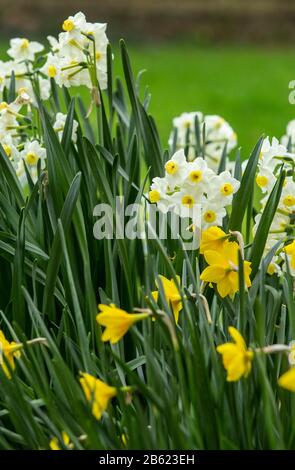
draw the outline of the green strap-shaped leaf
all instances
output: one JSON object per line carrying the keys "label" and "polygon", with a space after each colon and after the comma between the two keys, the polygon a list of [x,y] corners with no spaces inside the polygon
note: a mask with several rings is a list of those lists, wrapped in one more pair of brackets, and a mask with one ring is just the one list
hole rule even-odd
{"label": "green strap-shaped leaf", "polygon": [[[52,300],[53,294],[55,287],[58,272],[61,260],[60,254],[61,248],[60,234],[58,230],[56,231],[49,255],[50,256],[47,268],[46,277],[46,283],[43,301],[43,312],[49,313],[49,307]],[[65,234],[68,231],[79,194],[81,181],[81,173],[78,173],[73,180],[67,195],[61,214],[60,218]]]}
{"label": "green strap-shaped leaf", "polygon": [[256,172],[257,165],[264,137],[262,136],[257,143],[253,150],[242,178],[240,187],[238,191],[235,195],[233,199],[232,208],[232,212],[230,218],[229,225],[229,229],[234,230],[241,230],[242,223],[248,204]]}
{"label": "green strap-shaped leaf", "polygon": [[255,236],[252,247],[251,255],[252,269],[252,279],[256,275],[262,258],[266,242],[273,219],[280,200],[282,190],[285,177],[285,171],[282,171],[280,176],[275,185],[268,199],[264,210],[261,217]]}

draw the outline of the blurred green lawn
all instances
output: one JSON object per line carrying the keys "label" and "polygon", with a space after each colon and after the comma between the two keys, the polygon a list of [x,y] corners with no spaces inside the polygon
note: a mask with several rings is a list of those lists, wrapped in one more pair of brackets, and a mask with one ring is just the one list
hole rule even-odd
{"label": "blurred green lawn", "polygon": [[[242,154],[245,159],[261,134],[280,136],[284,133],[287,122],[295,117],[295,106],[290,105],[288,99],[289,92],[288,83],[295,78],[295,69],[294,52],[290,47],[270,48],[260,48],[252,46],[237,47],[223,46],[195,46],[191,43],[165,45],[132,45],[128,47],[134,72],[146,69],[141,85],[148,86],[152,96],[150,111],[156,119],[163,145],[166,145],[171,127],[172,118],[182,112],[200,110],[208,114],[219,114],[229,121],[237,133],[242,150]],[[116,47],[114,65],[116,74],[122,74],[120,63],[119,51]],[[0,49],[2,57],[6,46],[2,40]]]}
{"label": "blurred green lawn", "polygon": [[[295,69],[294,52],[291,48],[265,49],[254,47],[231,47],[227,46],[215,47],[203,47],[184,44],[164,46],[129,47],[133,68],[136,73],[142,69],[146,70],[141,83],[148,86],[152,96],[150,111],[156,119],[163,143],[167,142],[173,116],[185,111],[200,110],[208,114],[219,114],[229,121],[237,132],[244,159],[261,134],[280,136],[284,133],[287,122],[295,117],[295,106],[290,105],[288,99],[289,91],[288,87],[290,80],[295,79]],[[116,51],[115,58],[115,70],[119,71],[117,64],[119,57]]]}

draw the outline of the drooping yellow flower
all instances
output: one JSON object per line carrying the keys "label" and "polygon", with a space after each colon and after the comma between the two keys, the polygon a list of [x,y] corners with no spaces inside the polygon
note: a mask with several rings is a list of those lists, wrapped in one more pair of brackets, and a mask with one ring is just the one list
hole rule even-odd
{"label": "drooping yellow flower", "polygon": [[113,304],[108,305],[100,304],[99,306],[100,312],[97,316],[96,319],[99,324],[106,327],[101,337],[102,341],[109,341],[113,344],[117,343],[127,332],[131,326],[137,322],[142,320],[148,317],[149,313],[131,314],[123,310],[118,308]]}
{"label": "drooping yellow flower", "polygon": [[253,357],[254,355],[253,351],[247,349],[246,344],[241,334],[233,326],[229,327],[229,332],[234,341],[235,342],[230,342],[217,346],[216,351],[222,355],[223,363],[224,367],[227,372],[227,381],[231,382],[234,381],[238,381],[242,376],[247,377],[251,370]]}
{"label": "drooping yellow flower", "polygon": [[[176,284],[173,279],[170,280],[165,277],[161,275],[159,277],[161,281],[165,297],[167,302],[171,306],[174,316],[176,324],[179,318],[179,314],[183,307],[182,305],[181,296],[178,289]],[[152,294],[156,302],[158,301],[158,291],[153,291]],[[181,277],[177,276],[178,283],[180,284],[180,278]]]}
{"label": "drooping yellow flower", "polygon": [[102,381],[87,373],[81,373],[80,383],[82,387],[86,400],[90,402],[92,406],[92,413],[96,419],[100,419],[103,413],[106,409],[110,400],[117,395],[117,389],[108,385]]}
{"label": "drooping yellow flower", "polygon": [[228,236],[223,230],[216,226],[212,226],[206,230],[202,232],[201,238],[200,249],[200,253],[203,254],[208,250],[218,251],[218,250],[222,249],[223,245],[226,240]]}
{"label": "drooping yellow flower", "polygon": [[289,255],[290,255],[291,259],[290,263],[292,268],[295,269],[295,239],[293,242],[287,245],[284,249],[285,252]]}
{"label": "drooping yellow flower", "polygon": [[20,343],[13,342],[9,342],[5,337],[4,333],[0,329],[0,364],[7,377],[11,379],[11,375],[6,363],[5,362],[5,358],[8,363],[11,369],[14,370],[15,368],[15,363],[14,359],[19,358],[21,354],[20,350],[24,346]]}
{"label": "drooping yellow flower", "polygon": [[[209,250],[205,251],[204,256],[209,266],[203,271],[200,277],[202,281],[208,282],[216,284],[219,295],[224,298],[228,295],[232,295],[239,290],[238,259],[239,245],[235,242],[230,242],[226,240],[220,250],[218,251]],[[251,284],[250,278],[251,268],[251,263],[247,261],[243,262],[245,284],[248,288]]]}
{"label": "drooping yellow flower", "polygon": [[[73,444],[70,441],[70,439],[68,435],[65,431],[62,431],[62,439],[64,446],[68,448],[68,449],[72,449],[73,448]],[[57,437],[53,437],[50,442],[49,445],[51,450],[61,450],[61,448]]]}
{"label": "drooping yellow flower", "polygon": [[290,391],[295,392],[295,367],[293,367],[285,373],[279,378],[278,382],[280,386]]}

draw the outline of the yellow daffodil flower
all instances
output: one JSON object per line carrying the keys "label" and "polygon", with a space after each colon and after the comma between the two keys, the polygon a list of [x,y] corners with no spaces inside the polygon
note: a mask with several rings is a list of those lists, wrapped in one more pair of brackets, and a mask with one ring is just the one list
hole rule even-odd
{"label": "yellow daffodil flower", "polygon": [[99,306],[100,312],[97,316],[96,319],[99,324],[106,327],[103,333],[101,338],[103,342],[109,341],[113,344],[117,343],[127,332],[131,326],[137,322],[142,320],[148,317],[150,315],[148,313],[130,314],[123,310],[118,308],[113,304],[108,305],[100,304]]}
{"label": "yellow daffodil flower", "polygon": [[295,392],[295,367],[293,367],[281,376],[278,381],[279,385],[284,388],[290,391]]}
{"label": "yellow daffodil flower", "polygon": [[292,243],[287,245],[284,249],[285,252],[291,257],[290,262],[292,268],[295,269],[295,239]]}
{"label": "yellow daffodil flower", "polygon": [[[72,449],[73,448],[73,444],[70,441],[70,439],[67,433],[63,431],[62,432],[62,439],[64,446],[68,448],[68,449]],[[57,437],[53,437],[50,442],[49,445],[51,450],[61,450],[61,448]]]}
{"label": "yellow daffodil flower", "polygon": [[86,400],[90,402],[92,406],[92,413],[98,421],[106,409],[110,400],[117,395],[117,389],[108,385],[102,381],[87,373],[81,373],[80,383],[82,387]]}
{"label": "yellow daffodil flower", "polygon": [[7,377],[11,379],[11,375],[6,363],[5,362],[5,358],[8,363],[11,369],[14,370],[15,368],[15,363],[14,359],[19,358],[21,354],[20,350],[23,346],[21,343],[9,342],[5,337],[4,333],[0,329],[0,364]]}
{"label": "yellow daffodil flower", "polygon": [[217,346],[216,351],[222,355],[223,363],[224,367],[227,372],[227,381],[231,382],[234,381],[238,381],[242,376],[247,377],[251,370],[253,357],[254,355],[253,351],[247,349],[246,344],[241,334],[233,327],[229,327],[229,332],[234,341],[235,342],[230,342]]}
{"label": "yellow daffodil flower", "polygon": [[216,226],[212,226],[206,230],[202,232],[201,238],[200,249],[200,253],[203,254],[208,250],[219,251],[223,246],[228,236],[223,230]]}
{"label": "yellow daffodil flower", "polygon": [[[204,256],[209,265],[201,274],[200,279],[203,281],[216,284],[219,295],[224,298],[228,295],[232,295],[239,290],[238,259],[239,245],[235,242],[225,241],[221,250],[219,251],[215,251],[211,250],[205,251]],[[248,288],[251,284],[250,278],[251,268],[251,263],[247,261],[244,261],[244,272],[245,284]]]}
{"label": "yellow daffodil flower", "polygon": [[[161,281],[167,303],[170,304],[174,315],[175,321],[177,324],[179,317],[179,313],[183,308],[180,294],[177,286],[173,279],[170,280],[165,277],[161,275],[159,277]],[[152,293],[153,297],[156,302],[158,301],[158,291],[153,291]],[[180,278],[181,277],[177,276],[178,283],[180,284]]]}

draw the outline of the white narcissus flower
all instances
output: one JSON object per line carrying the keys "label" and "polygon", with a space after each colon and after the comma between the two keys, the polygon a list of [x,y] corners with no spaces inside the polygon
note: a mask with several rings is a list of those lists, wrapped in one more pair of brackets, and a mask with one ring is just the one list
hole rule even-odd
{"label": "white narcissus flower", "polygon": [[259,161],[259,167],[261,166],[267,168],[271,171],[274,171],[277,166],[281,163],[284,157],[295,158],[295,155],[289,153],[284,145],[280,144],[279,140],[273,136],[271,143],[269,137],[264,139],[263,144],[261,150]]}
{"label": "white narcissus flower", "polygon": [[287,180],[285,185],[283,188],[281,197],[279,205],[280,208],[284,210],[289,211],[292,213],[295,213],[295,182],[291,180]]}
{"label": "white narcissus flower", "polygon": [[232,176],[229,171],[224,171],[218,175],[211,178],[209,187],[208,188],[208,198],[209,200],[218,202],[224,206],[231,204],[233,196],[238,190],[240,186],[240,182],[234,178]]}
{"label": "white narcissus flower", "polygon": [[43,50],[44,46],[38,42],[34,41],[30,41],[26,38],[15,38],[10,40],[10,47],[7,52],[9,56],[13,58],[15,61],[19,61],[28,60],[32,61],[35,59],[35,55]]}
{"label": "white narcissus flower", "polygon": [[16,173],[22,185],[25,186],[27,182],[24,163],[25,161],[27,169],[30,173],[33,182],[36,182],[38,177],[38,173],[37,169],[39,160],[41,161],[41,169],[45,168],[46,151],[37,140],[26,142],[23,149],[20,154],[21,159],[18,164],[17,168]]}
{"label": "white narcissus flower", "polygon": [[166,162],[165,167],[165,173],[167,181],[172,192],[176,187],[181,186],[185,177],[186,171],[186,167],[187,163],[184,151],[185,150],[181,149],[176,152],[169,161]]}
{"label": "white narcissus flower", "polygon": [[15,168],[16,168],[20,159],[20,154],[16,146],[16,142],[14,140],[11,135],[7,134],[7,135],[0,139],[0,142],[3,148],[5,153]]}
{"label": "white narcissus flower", "polygon": [[17,129],[19,125],[17,119],[19,111],[22,105],[21,99],[18,99],[13,102],[8,104],[8,103],[4,101],[0,103],[0,140],[9,134],[15,134]]}
{"label": "white narcissus flower", "polygon": [[213,202],[213,203],[206,201],[202,206],[202,230],[205,230],[211,226],[221,226],[222,224],[223,219],[226,215],[226,211],[224,207],[221,207],[217,204]]}
{"label": "white narcissus flower", "polygon": [[179,191],[175,192],[171,197],[174,212],[181,217],[191,217],[194,221],[197,217],[197,212],[199,212],[200,208],[201,199],[199,195],[191,188],[184,188]]}
{"label": "white narcissus flower", "polygon": [[[55,121],[53,125],[53,128],[58,135],[60,141],[62,137],[67,117],[67,115],[60,112],[56,114]],[[78,123],[76,120],[73,120],[72,139],[73,143],[76,143],[77,139],[77,135]]]}
{"label": "white narcissus flower", "polygon": [[50,53],[47,54],[47,58],[46,62],[43,66],[40,71],[44,74],[49,78],[56,78],[57,75],[60,74],[62,65],[61,62],[60,58],[56,55],[55,55],[50,52]]}
{"label": "white narcissus flower", "polygon": [[170,208],[172,204],[171,197],[171,193],[169,193],[168,183],[165,178],[155,177],[153,179],[151,187],[149,192],[148,197],[151,203],[157,203],[157,206],[162,213],[167,213]]}
{"label": "white narcissus flower", "polygon": [[261,166],[258,173],[256,177],[256,182],[258,186],[259,186],[263,193],[267,193],[271,191],[277,180],[273,172],[267,166],[265,167]]}
{"label": "white narcissus flower", "polygon": [[209,182],[210,178],[216,174],[212,170],[208,168],[206,161],[203,158],[199,157],[192,162],[188,162],[186,168],[186,175],[184,183],[195,188],[199,190],[204,191]]}
{"label": "white narcissus flower", "polygon": [[36,167],[40,159],[42,163],[40,167],[44,167],[44,163],[46,156],[46,150],[45,148],[41,146],[39,142],[35,140],[31,141],[26,142],[24,148],[21,153],[21,157],[25,162],[28,167]]}
{"label": "white narcissus flower", "polygon": [[62,27],[63,30],[73,37],[78,33],[78,34],[85,28],[86,22],[86,18],[84,14],[80,11],[73,16],[70,16],[63,22]]}

